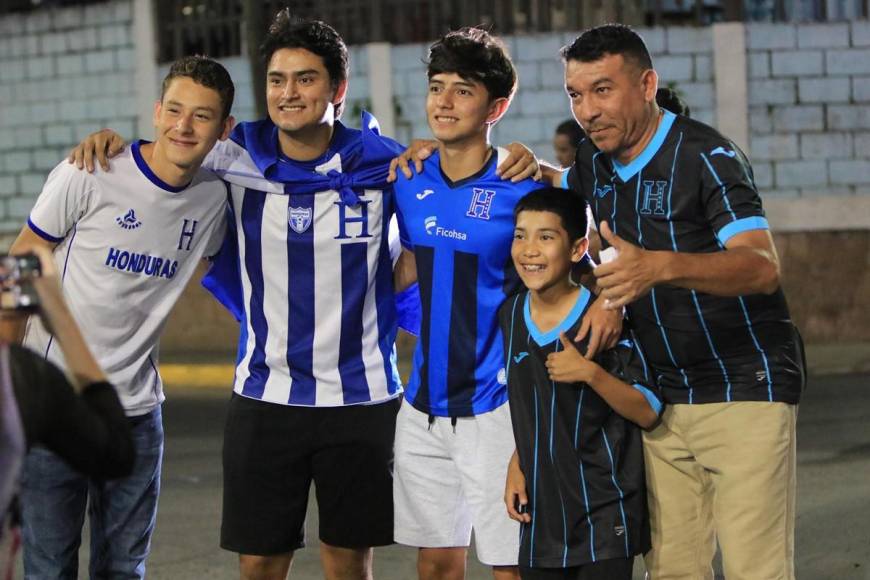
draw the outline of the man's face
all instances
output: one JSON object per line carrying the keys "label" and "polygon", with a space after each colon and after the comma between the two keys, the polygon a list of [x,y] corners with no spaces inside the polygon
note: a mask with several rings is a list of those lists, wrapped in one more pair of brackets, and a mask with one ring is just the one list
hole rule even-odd
{"label": "man's face", "polygon": [[607,55],[593,62],[567,61],[565,69],[565,84],[575,118],[595,145],[602,151],[617,158],[641,139],[648,124],[648,104],[654,100],[657,82],[655,72],[650,69],[644,70],[632,60],[626,61],[622,55]]}
{"label": "man's face", "polygon": [[267,70],[267,102],[270,119],[281,130],[290,133],[301,131],[324,124],[332,124],[334,117],[334,106],[342,101],[346,87],[346,79],[335,88],[321,57],[303,48],[284,48],[276,51],[271,57]]}
{"label": "man's face", "polygon": [[490,101],[489,92],[481,82],[465,79],[455,73],[439,73],[431,77],[426,103],[428,123],[436,139],[445,144],[456,144],[481,135],[485,140],[488,124],[498,119],[507,105],[507,99],[501,98]]}
{"label": "man's face", "polygon": [[577,149],[577,144],[572,142],[570,137],[568,135],[560,133],[555,133],[553,141],[553,145],[557,161],[562,167],[570,167],[574,162]]}
{"label": "man's face", "polygon": [[159,103],[155,106],[154,123],[158,142],[168,161],[183,169],[198,168],[218,139],[226,139],[232,126],[233,121],[232,117],[222,120],[223,109],[220,97],[217,91],[199,84],[188,77],[177,77],[171,81]]}

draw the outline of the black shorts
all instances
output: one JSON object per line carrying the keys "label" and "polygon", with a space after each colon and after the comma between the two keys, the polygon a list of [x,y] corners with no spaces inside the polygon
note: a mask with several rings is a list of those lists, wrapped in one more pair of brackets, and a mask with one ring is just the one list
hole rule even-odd
{"label": "black shorts", "polygon": [[223,450],[224,489],[221,548],[246,555],[274,555],[292,551],[304,545],[304,525],[310,485],[315,484],[319,518],[319,538],[323,543],[342,548],[363,548],[393,544],[392,464],[396,417],[399,406],[399,398],[378,404],[337,407],[305,407],[280,405],[243,397],[234,393],[229,403]]}
{"label": "black shorts", "polygon": [[522,580],[632,580],[634,556],[630,558],[619,558],[602,560],[592,563],[579,566],[564,568],[538,568],[520,567],[520,575]]}

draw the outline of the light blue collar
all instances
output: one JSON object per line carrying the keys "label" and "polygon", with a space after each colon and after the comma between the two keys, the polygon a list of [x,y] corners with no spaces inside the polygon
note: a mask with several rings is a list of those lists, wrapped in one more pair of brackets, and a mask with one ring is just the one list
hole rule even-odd
{"label": "light blue collar", "polygon": [[648,164],[661,147],[668,133],[676,118],[675,114],[663,108],[663,116],[656,132],[651,140],[640,154],[627,165],[623,165],[614,159],[612,161],[615,170],[617,174],[623,182],[627,182]]}
{"label": "light blue collar", "polygon": [[539,346],[545,346],[559,339],[559,334],[568,330],[576,323],[584,311],[589,301],[590,293],[585,287],[581,287],[577,300],[571,310],[562,322],[548,332],[544,333],[540,331],[532,319],[530,309],[530,292],[526,293],[524,304],[524,317],[525,323],[532,337]]}

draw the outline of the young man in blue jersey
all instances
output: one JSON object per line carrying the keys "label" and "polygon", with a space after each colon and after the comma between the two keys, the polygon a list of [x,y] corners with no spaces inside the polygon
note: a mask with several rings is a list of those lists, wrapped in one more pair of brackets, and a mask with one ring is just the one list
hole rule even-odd
{"label": "young man in blue jersey", "polygon": [[661,109],[656,104],[657,77],[644,41],[626,25],[606,25],[587,30],[563,50],[566,86],[573,114],[589,137],[579,148],[574,165],[568,173],[551,177],[583,193],[590,205],[604,243],[617,251],[616,259],[595,269],[596,279],[612,308],[626,307],[633,331],[651,366],[667,406],[659,426],[644,436],[653,546],[645,561],[652,578],[713,579],[711,564],[718,540],[726,578],[733,579],[794,578],[793,553],[795,490],[795,428],[797,408],[805,378],[800,337],[790,319],[780,282],[779,262],[748,160],[735,144],[705,124]]}
{"label": "young man in blue jersey", "polygon": [[497,311],[504,299],[517,289],[518,279],[510,264],[509,249],[513,229],[512,214],[515,203],[538,184],[530,179],[511,184],[496,176],[496,165],[507,153],[489,144],[489,130],[507,110],[516,85],[516,72],[501,43],[482,30],[467,28],[447,34],[430,47],[428,68],[429,88],[426,104],[428,121],[439,148],[412,179],[401,174],[394,184],[403,245],[413,255],[422,306],[422,323],[411,376],[397,421],[394,489],[396,542],[419,548],[418,571],[421,580],[462,579],[472,528],[480,561],[492,567],[494,578],[517,578],[518,526],[507,517],[502,505],[504,475],[513,449]]}
{"label": "young man in blue jersey", "polygon": [[587,247],[586,202],[578,195],[552,186],[533,191],[520,200],[515,209],[516,223],[511,251],[513,263],[528,291],[508,299],[500,310],[499,321],[504,336],[506,373],[516,450],[510,464],[504,499],[510,516],[521,523],[520,567],[522,580],[631,580],[634,557],[650,549],[641,432],[655,423],[662,406],[640,352],[627,330],[616,347],[601,353],[592,361],[580,354],[586,345],[570,341],[591,303],[592,292],[571,282],[571,268],[583,258]]}
{"label": "young man in blue jersey", "polygon": [[[233,82],[224,66],[206,57],[186,57],[172,64],[154,112],[155,141],[138,141],[115,162],[115,172],[82,173],[63,161],[52,172],[11,251],[21,252],[33,247],[52,249],[63,278],[63,290],[91,349],[115,386],[132,430],[137,457],[131,475],[111,481],[87,478],[70,468],[61,458],[44,448],[35,448],[27,457],[22,484],[24,568],[26,578],[75,578],[78,574],[78,552],[86,510],[90,527],[90,578],[144,578],[152,533],[156,524],[163,451],[162,381],[157,370],[160,335],[171,311],[203,257],[213,256],[221,246],[225,230],[225,184],[212,173],[201,170],[201,162],[219,139],[226,139],[232,127]],[[51,330],[31,318],[23,343],[59,366],[68,366]]]}

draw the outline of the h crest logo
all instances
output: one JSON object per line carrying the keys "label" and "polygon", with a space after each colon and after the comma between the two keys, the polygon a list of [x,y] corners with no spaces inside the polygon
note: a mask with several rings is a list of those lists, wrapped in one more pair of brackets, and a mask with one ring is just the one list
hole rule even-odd
{"label": "h crest logo", "polygon": [[496,195],[496,191],[492,190],[485,190],[481,188],[473,188],[473,195],[471,203],[466,213],[467,217],[490,220],[490,211],[494,196]]}
{"label": "h crest logo", "polygon": [[642,182],[644,200],[640,212],[643,215],[653,215],[662,216],[666,214],[664,207],[664,197],[666,189],[668,185],[668,181],[660,181],[646,180]]}

